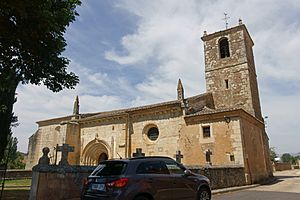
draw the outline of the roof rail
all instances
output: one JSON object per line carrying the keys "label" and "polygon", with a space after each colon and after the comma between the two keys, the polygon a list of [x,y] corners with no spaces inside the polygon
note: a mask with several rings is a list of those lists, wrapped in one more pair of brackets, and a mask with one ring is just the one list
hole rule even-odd
{"label": "roof rail", "polygon": [[161,158],[168,159],[172,159],[172,158],[165,156],[140,156],[142,157],[137,157],[131,158],[128,160],[132,160],[145,159],[150,159]]}

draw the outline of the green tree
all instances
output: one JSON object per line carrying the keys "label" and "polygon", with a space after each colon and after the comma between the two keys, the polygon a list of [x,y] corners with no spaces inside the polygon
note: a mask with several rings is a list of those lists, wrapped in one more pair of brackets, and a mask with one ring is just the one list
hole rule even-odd
{"label": "green tree", "polygon": [[275,159],[277,156],[277,155],[275,151],[275,147],[271,147],[270,150],[270,158],[272,162],[276,162]]}
{"label": "green tree", "polygon": [[13,106],[15,102],[15,92],[18,84],[32,84],[39,85],[43,83],[46,87],[54,92],[58,92],[65,88],[74,88],[79,81],[78,77],[73,72],[67,72],[67,67],[70,61],[61,55],[66,46],[66,42],[63,36],[68,25],[75,20],[75,16],[79,14],[75,11],[76,7],[81,4],[81,0],[1,0],[0,3],[0,128],[0,162],[3,158],[4,152],[9,140],[11,133],[11,125],[13,117]]}
{"label": "green tree", "polygon": [[17,147],[18,141],[16,137],[12,137],[8,142],[7,148],[6,149],[4,153],[4,158],[0,164],[4,164],[5,166],[7,163],[7,169],[25,169],[24,156],[21,152],[17,151]]}
{"label": "green tree", "polygon": [[281,157],[282,162],[287,163],[293,164],[294,162],[294,158],[291,154],[287,153],[284,153]]}

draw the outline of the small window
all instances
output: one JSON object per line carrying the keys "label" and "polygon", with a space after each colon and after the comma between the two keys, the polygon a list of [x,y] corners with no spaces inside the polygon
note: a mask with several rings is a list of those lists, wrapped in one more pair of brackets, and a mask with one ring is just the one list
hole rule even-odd
{"label": "small window", "polygon": [[235,159],[234,155],[230,155],[230,161],[233,162],[235,161]]}
{"label": "small window", "polygon": [[228,39],[226,38],[222,38],[219,42],[220,58],[223,58],[230,57],[229,44]]}
{"label": "small window", "polygon": [[212,153],[209,149],[207,152],[206,150],[206,162],[211,164],[211,157]]}
{"label": "small window", "polygon": [[153,127],[149,129],[147,135],[149,139],[153,141],[157,140],[157,139],[159,135],[159,131],[157,127]]}
{"label": "small window", "polygon": [[160,161],[150,161],[148,162],[144,162],[139,165],[136,172],[138,174],[169,174],[168,170],[164,163]]}
{"label": "small window", "polygon": [[229,80],[227,79],[225,79],[225,86],[227,90],[229,87]]}
{"label": "small window", "polygon": [[211,137],[210,128],[210,126],[204,126],[206,127],[202,127],[203,133],[203,138],[207,138]]}

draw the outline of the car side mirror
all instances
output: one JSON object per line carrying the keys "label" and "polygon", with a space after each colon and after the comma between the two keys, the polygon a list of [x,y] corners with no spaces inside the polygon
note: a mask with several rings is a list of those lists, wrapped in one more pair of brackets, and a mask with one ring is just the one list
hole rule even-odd
{"label": "car side mirror", "polygon": [[185,177],[186,176],[190,176],[193,175],[191,171],[188,169],[187,168],[184,172]]}

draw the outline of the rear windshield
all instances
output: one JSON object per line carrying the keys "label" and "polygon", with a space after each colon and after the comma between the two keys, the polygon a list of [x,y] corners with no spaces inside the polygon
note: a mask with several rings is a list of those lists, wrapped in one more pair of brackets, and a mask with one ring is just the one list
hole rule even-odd
{"label": "rear windshield", "polygon": [[126,170],[127,164],[126,162],[119,162],[113,161],[115,162],[104,162],[99,164],[97,168],[93,171],[91,175],[94,176],[107,176],[116,175],[120,175],[124,174],[125,170]]}

